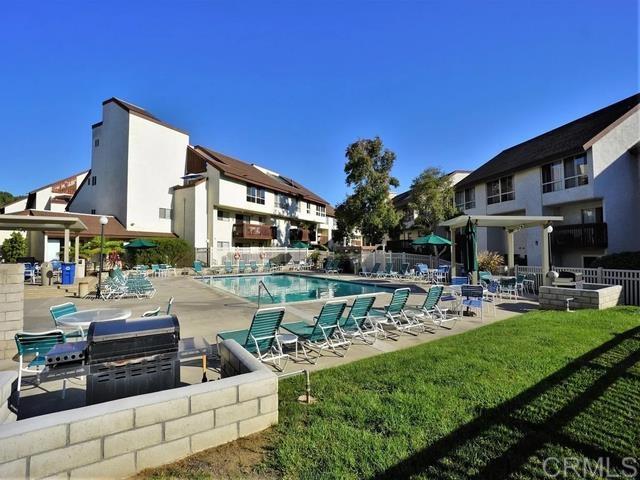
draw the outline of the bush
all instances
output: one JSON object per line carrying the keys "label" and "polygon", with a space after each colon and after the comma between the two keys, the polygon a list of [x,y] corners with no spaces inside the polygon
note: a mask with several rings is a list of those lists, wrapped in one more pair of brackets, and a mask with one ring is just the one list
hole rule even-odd
{"label": "bush", "polygon": [[619,269],[640,270],[640,252],[622,252],[603,256],[593,261],[589,267],[595,268],[600,267],[610,269]]}
{"label": "bush", "polygon": [[15,262],[17,258],[26,256],[27,252],[27,245],[25,237],[20,232],[13,232],[3,243],[1,248],[3,257],[6,262]]}
{"label": "bush", "polygon": [[157,246],[146,250],[138,250],[132,254],[134,264],[168,264],[178,267],[187,267],[192,265],[194,258],[194,250],[187,242],[182,239],[174,238],[152,238],[148,240],[152,240]]}
{"label": "bush", "polygon": [[504,265],[504,259],[502,255],[496,252],[487,251],[483,251],[478,254],[478,267],[480,271],[487,271],[493,274],[497,274],[500,273],[501,269]]}

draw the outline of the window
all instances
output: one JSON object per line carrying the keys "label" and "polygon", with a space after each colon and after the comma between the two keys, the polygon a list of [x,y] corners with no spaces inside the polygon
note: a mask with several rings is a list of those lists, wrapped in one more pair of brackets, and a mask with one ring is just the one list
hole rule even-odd
{"label": "window", "polygon": [[230,248],[230,242],[226,241],[218,241],[217,244],[217,248],[226,248],[226,249]]}
{"label": "window", "polygon": [[99,146],[99,140],[97,137],[94,141],[94,146],[97,147]]}
{"label": "window", "polygon": [[225,222],[226,222],[230,221],[230,217],[223,211],[219,210],[217,212],[217,217],[218,221]]}
{"label": "window", "polygon": [[171,219],[171,209],[163,208],[159,208],[159,218],[164,219]]}
{"label": "window", "polygon": [[282,194],[278,194],[278,201],[277,203],[280,208],[287,210],[289,209],[289,199],[286,195]]}
{"label": "window", "polygon": [[258,222],[262,224],[266,223],[265,222],[265,217],[263,216],[258,216]]}
{"label": "window", "polygon": [[326,217],[326,207],[322,205],[316,205],[316,216],[322,217]]}
{"label": "window", "polygon": [[542,188],[544,193],[566,189],[588,184],[587,163],[585,154],[571,157],[542,166]]}
{"label": "window", "polygon": [[95,209],[91,209],[91,214],[96,214],[96,210]]}
{"label": "window", "polygon": [[250,223],[250,216],[241,214],[236,214],[235,217],[235,222],[238,223]]}
{"label": "window", "polygon": [[457,191],[455,194],[455,205],[458,210],[463,210],[475,208],[475,187],[471,187],[461,191]]}
{"label": "window", "polygon": [[265,205],[265,189],[249,185],[247,185],[246,190],[246,199],[248,202],[260,204]]}
{"label": "window", "polygon": [[91,184],[95,186],[97,182],[97,179],[95,175],[93,176],[92,176],[91,180]]}
{"label": "window", "polygon": [[602,207],[595,207],[593,208],[581,209],[581,219],[583,224],[603,223],[603,211]]}
{"label": "window", "polygon": [[511,175],[487,183],[487,203],[492,204],[509,201],[515,199],[515,194],[513,184],[513,176]]}
{"label": "window", "polygon": [[311,213],[311,204],[310,202],[306,202],[306,212],[309,216]]}

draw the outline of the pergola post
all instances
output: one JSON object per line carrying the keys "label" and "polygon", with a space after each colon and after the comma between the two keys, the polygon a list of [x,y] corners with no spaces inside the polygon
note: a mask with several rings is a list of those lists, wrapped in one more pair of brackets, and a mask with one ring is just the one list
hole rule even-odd
{"label": "pergola post", "polygon": [[[75,246],[74,257],[74,261],[76,264],[77,265],[79,262],[80,239],[80,235],[76,235],[75,238]],[[78,267],[76,265],[76,270]]]}
{"label": "pergola post", "polygon": [[70,230],[66,227],[64,230],[64,255],[63,253],[64,262],[67,263],[69,262],[69,258]]}
{"label": "pergola post", "polygon": [[543,285],[551,285],[551,280],[547,276],[549,270],[549,234],[547,230],[546,226],[543,225],[541,229],[541,237],[542,259],[542,267]]}
{"label": "pergola post", "polygon": [[456,236],[456,228],[450,228],[451,236],[451,258],[450,269],[451,277],[457,276],[456,255],[456,244],[455,240]]}
{"label": "pergola post", "polygon": [[507,230],[507,264],[510,275],[514,269],[514,249],[515,251],[514,242],[514,232],[511,230]]}

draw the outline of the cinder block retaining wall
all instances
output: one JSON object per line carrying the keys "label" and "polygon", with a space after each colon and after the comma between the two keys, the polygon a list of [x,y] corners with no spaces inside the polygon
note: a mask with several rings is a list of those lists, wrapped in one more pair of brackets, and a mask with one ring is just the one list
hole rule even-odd
{"label": "cinder block retaining wall", "polygon": [[622,303],[623,297],[623,287],[619,285],[593,284],[585,284],[583,289],[575,289],[547,286],[541,286],[539,289],[539,300],[540,308],[545,309],[549,309],[562,310],[566,309],[566,298],[574,298],[570,303],[570,309],[604,309],[613,307]]}
{"label": "cinder block retaining wall", "polygon": [[221,347],[223,370],[229,375],[236,371],[247,372],[218,380],[104,403],[0,425],[0,478],[39,478],[53,476],[73,479],[90,477],[119,478],[130,476],[143,469],[166,464],[202,450],[216,446],[265,429],[278,422],[278,377],[232,340],[224,342]]}
{"label": "cinder block retaining wall", "polygon": [[17,378],[18,376],[16,372],[6,371],[2,371],[0,374],[0,424],[12,422],[16,420],[16,416],[9,408],[9,400],[12,393],[17,388]]}
{"label": "cinder block retaining wall", "polygon": [[23,300],[24,292],[24,265],[20,264],[0,264],[0,360],[11,359],[17,352],[14,337],[16,332],[23,329],[23,316],[24,304]]}

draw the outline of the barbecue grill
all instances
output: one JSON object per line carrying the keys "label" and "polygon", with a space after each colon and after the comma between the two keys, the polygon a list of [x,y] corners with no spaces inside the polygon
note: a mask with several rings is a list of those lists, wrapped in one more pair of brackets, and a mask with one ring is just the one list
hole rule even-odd
{"label": "barbecue grill", "polygon": [[141,319],[94,322],[89,326],[85,356],[85,364],[90,368],[87,375],[86,400],[88,405],[131,396],[173,388],[180,386],[180,364],[178,355],[180,335],[179,323],[175,314]]}
{"label": "barbecue grill", "polygon": [[555,286],[564,287],[574,287],[580,282],[582,282],[582,273],[578,272],[560,271],[558,277],[554,283]]}

